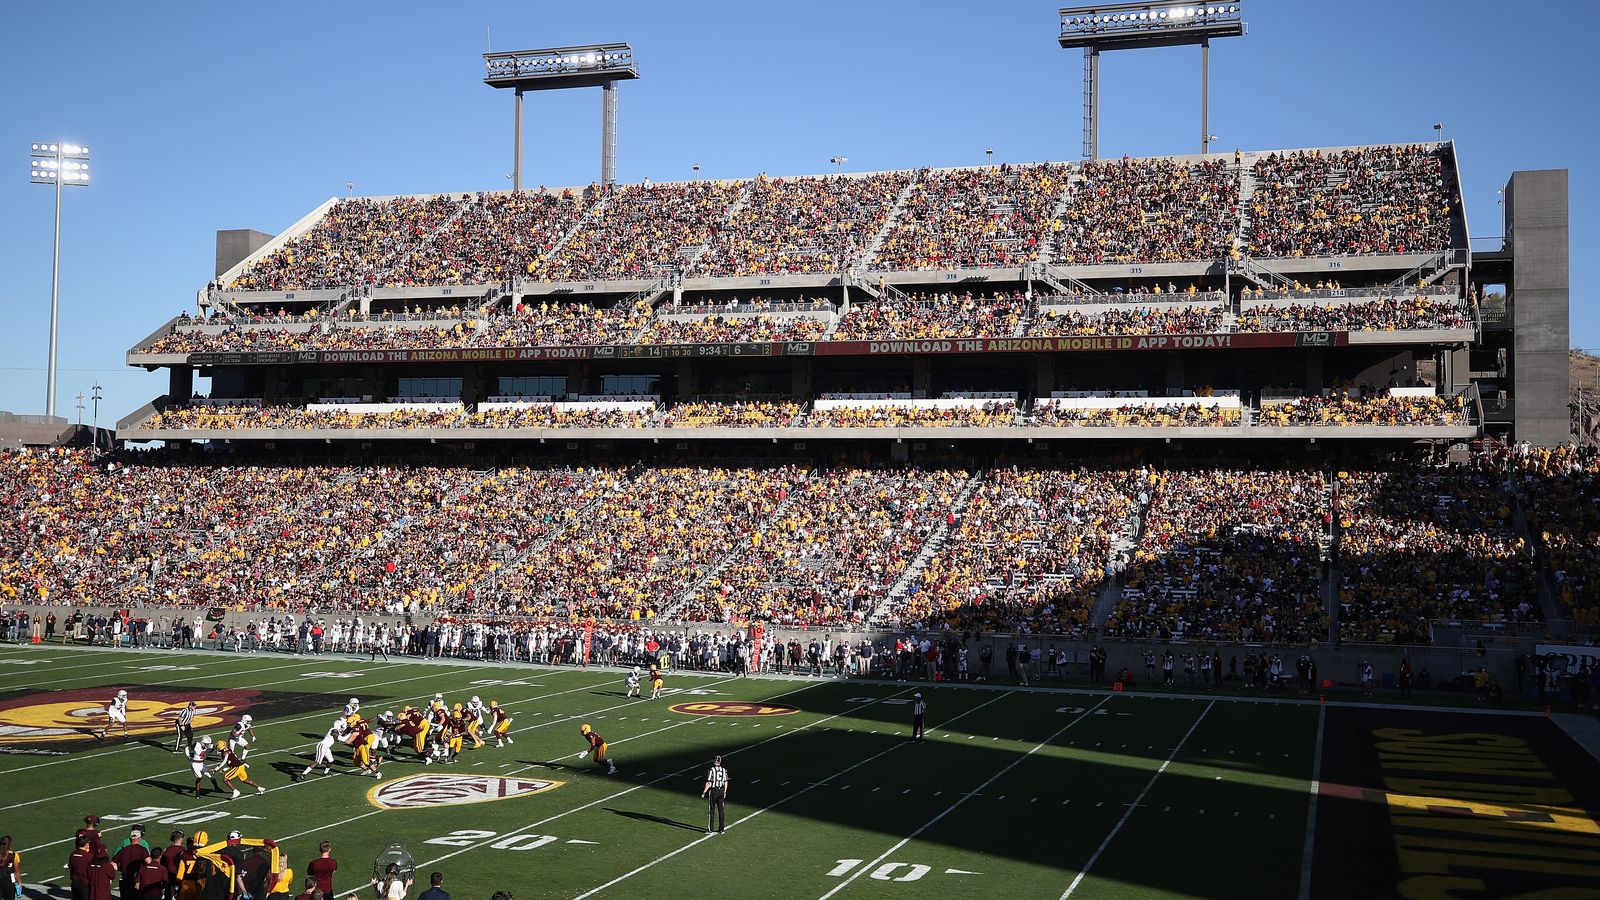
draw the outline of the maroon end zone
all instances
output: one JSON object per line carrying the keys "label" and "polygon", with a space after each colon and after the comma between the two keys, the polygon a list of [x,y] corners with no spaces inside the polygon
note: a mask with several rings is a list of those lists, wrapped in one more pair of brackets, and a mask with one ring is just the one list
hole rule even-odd
{"label": "maroon end zone", "polygon": [[1319,898],[1388,897],[1429,898],[1600,897],[1600,765],[1549,719],[1533,716],[1489,715],[1392,709],[1328,707],[1320,777],[1311,896]]}

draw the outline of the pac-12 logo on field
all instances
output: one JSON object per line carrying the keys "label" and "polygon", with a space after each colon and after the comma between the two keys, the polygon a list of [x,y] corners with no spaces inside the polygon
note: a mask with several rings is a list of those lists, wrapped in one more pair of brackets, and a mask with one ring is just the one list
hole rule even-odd
{"label": "pac-12 logo on field", "polygon": [[399,809],[429,807],[487,802],[541,793],[561,786],[565,782],[513,777],[423,774],[408,777],[376,786],[368,791],[369,802],[382,809]]}
{"label": "pac-12 logo on field", "polygon": [[693,715],[725,717],[744,717],[785,715],[799,712],[797,708],[781,705],[731,701],[701,701],[671,705],[668,710],[678,713]]}
{"label": "pac-12 logo on field", "polygon": [[[0,744],[27,744],[81,741],[92,739],[97,731],[108,724],[106,709],[116,688],[99,687],[10,697],[0,701]],[[197,705],[192,725],[197,732],[221,725],[232,725],[243,712],[264,699],[263,691],[237,689],[211,690],[130,687],[127,705],[127,730],[132,735],[171,734],[177,717],[189,700],[193,699]],[[113,733],[120,738],[122,729],[119,724]]]}

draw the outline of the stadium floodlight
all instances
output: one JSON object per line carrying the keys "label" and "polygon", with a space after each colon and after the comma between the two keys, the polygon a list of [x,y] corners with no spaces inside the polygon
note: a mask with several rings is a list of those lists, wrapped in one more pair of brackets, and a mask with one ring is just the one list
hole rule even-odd
{"label": "stadium floodlight", "polygon": [[848,162],[848,158],[841,155],[840,156],[830,157],[829,162],[835,165],[837,172],[842,173],[843,165]]}
{"label": "stadium floodlight", "polygon": [[515,100],[513,190],[520,192],[522,165],[522,106],[523,92],[600,86],[602,90],[602,185],[614,184],[617,117],[617,81],[639,79],[631,46],[625,42],[518,51],[483,53],[486,71],[484,82],[492,87],[514,89]]}
{"label": "stadium floodlight", "polygon": [[85,146],[62,142],[35,142],[31,144],[30,181],[36,184],[54,185],[55,190],[54,242],[52,270],[52,290],[49,335],[45,415],[54,417],[57,367],[57,332],[59,301],[59,271],[62,186],[87,186],[89,182],[89,149]]}
{"label": "stadium floodlight", "polygon": [[1083,85],[1083,156],[1087,159],[1098,159],[1099,53],[1108,51],[1198,44],[1201,48],[1201,123],[1202,153],[1209,153],[1211,138],[1208,125],[1209,47],[1211,39],[1246,35],[1247,31],[1240,5],[1175,6],[1171,4],[1122,2],[1060,9],[1059,43],[1062,48],[1082,47],[1084,54]]}

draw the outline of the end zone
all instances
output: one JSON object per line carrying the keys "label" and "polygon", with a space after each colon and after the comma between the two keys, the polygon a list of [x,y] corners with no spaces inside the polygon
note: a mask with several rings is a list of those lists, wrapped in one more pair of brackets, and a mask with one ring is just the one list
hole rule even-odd
{"label": "end zone", "polygon": [[1312,897],[1390,896],[1429,897],[1532,895],[1542,891],[1600,890],[1600,766],[1552,721],[1541,717],[1366,707],[1329,706],[1327,716],[1317,806]]}

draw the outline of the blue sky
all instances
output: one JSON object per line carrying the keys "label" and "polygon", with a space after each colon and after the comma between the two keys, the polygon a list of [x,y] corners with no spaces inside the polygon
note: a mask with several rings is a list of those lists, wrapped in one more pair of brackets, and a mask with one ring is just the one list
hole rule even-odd
{"label": "blue sky", "polygon": [[[0,144],[12,152],[11,175],[0,179],[0,248],[5,326],[0,332],[0,410],[42,413],[49,309],[52,198],[25,177],[28,143],[59,138],[90,146],[94,184],[67,192],[63,225],[58,414],[75,417],[75,394],[103,384],[102,425],[163,393],[166,377],[123,367],[124,350],[171,315],[193,305],[194,292],[212,276],[216,229],[249,228],[276,233],[353,180],[358,194],[504,189],[510,169],[512,98],[482,84],[482,51],[615,40],[632,42],[643,79],[621,87],[618,179],[712,177],[824,172],[832,155],[847,155],[851,171],[981,163],[990,145],[998,161],[1074,160],[1080,155],[1081,54],[1056,46],[1056,4],[1005,0],[979,4],[874,2],[748,3],[396,3],[74,3],[69,24],[48,4],[37,18],[14,10],[0,36],[0,68],[5,84]],[[1223,151],[1432,139],[1436,120],[1459,146],[1473,236],[1499,235],[1498,189],[1515,169],[1570,168],[1573,260],[1597,257],[1596,173],[1582,162],[1600,137],[1584,96],[1600,83],[1600,63],[1591,44],[1600,3],[1513,4],[1462,0],[1245,0],[1250,35],[1217,43],[1212,53],[1211,129]],[[1102,63],[1101,155],[1198,152],[1198,48],[1107,55]],[[598,177],[600,96],[593,90],[528,97],[524,176],[528,184],[584,184]],[[1593,280],[1574,271],[1573,345],[1600,348]]]}

